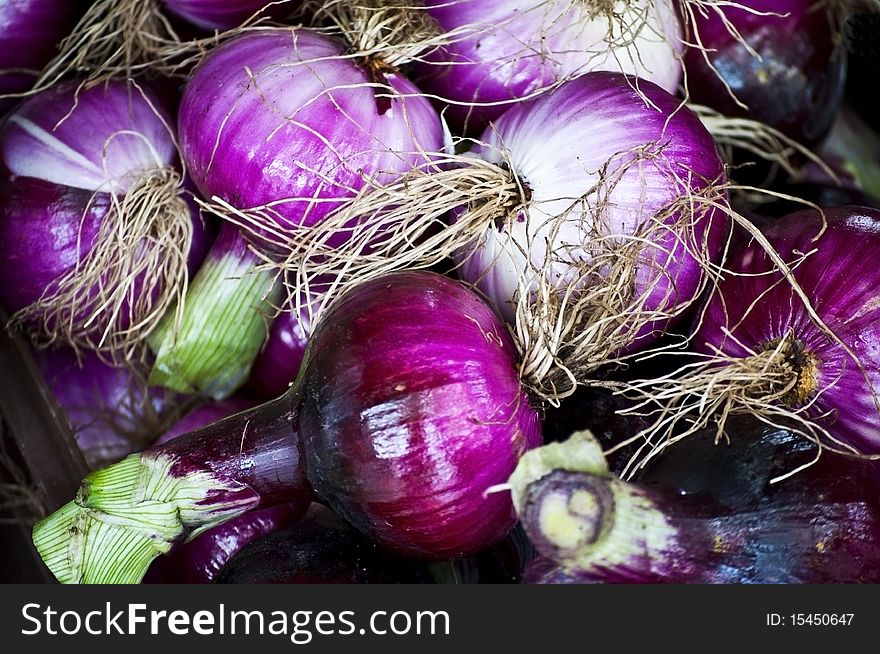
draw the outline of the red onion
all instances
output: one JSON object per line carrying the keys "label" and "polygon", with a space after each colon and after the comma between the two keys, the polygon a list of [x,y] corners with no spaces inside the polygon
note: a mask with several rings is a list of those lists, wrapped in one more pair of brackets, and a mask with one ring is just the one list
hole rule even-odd
{"label": "red onion", "polygon": [[[249,512],[201,534],[194,539],[177,548],[169,555],[158,559],[150,566],[145,579],[146,583],[211,583],[228,560],[249,543],[268,534],[293,525],[304,515],[310,504],[310,498],[305,496],[294,502]],[[177,437],[254,406],[254,402],[233,396],[225,400],[204,405],[189,412],[162,435],[156,444],[166,443]]]}
{"label": "red onion", "polygon": [[639,76],[674,94],[681,77],[679,24],[671,0],[635,0],[605,8],[598,3],[563,0],[431,0],[426,3],[428,13],[449,33],[448,43],[431,52],[417,69],[418,83],[424,90],[449,101],[446,114],[453,126],[477,134],[520,100],[581,74],[593,71],[616,71]]}
{"label": "red onion", "polygon": [[880,505],[877,500],[880,484],[877,463],[830,456],[799,472],[796,477],[773,484],[773,478],[815,460],[816,448],[791,431],[750,420],[736,420],[730,425],[731,446],[717,445],[713,429],[702,432],[699,438],[672,447],[643,474],[640,483],[629,484],[611,476],[603,466],[597,443],[586,432],[574,435],[571,440],[525,454],[511,480],[515,501],[526,531],[540,553],[559,567],[554,570],[544,563],[529,576],[538,583],[876,583],[880,577]]}
{"label": "red onion", "polygon": [[[241,222],[238,210],[262,207],[273,233],[295,226],[311,226],[321,221],[334,207],[356,195],[368,182],[394,180],[443,146],[443,130],[438,114],[403,75],[376,62],[360,62],[346,57],[343,43],[308,29],[276,29],[247,33],[216,48],[199,65],[185,89],[179,116],[182,158],[203,196],[223,202],[214,208],[234,222]],[[265,340],[267,315],[278,298],[274,272],[254,269],[261,256],[250,249],[245,238],[228,229],[218,240],[188,295],[181,333],[158,338],[155,383],[205,392],[217,398],[226,396],[247,380],[248,371]],[[339,233],[330,245],[345,238]]]}
{"label": "red onion", "polygon": [[[801,142],[816,142],[830,126],[843,93],[846,67],[845,49],[838,46],[840,40],[834,30],[830,10],[817,5],[816,0],[746,0],[694,14],[695,39],[701,46],[686,50],[685,60],[690,97],[695,102],[710,106],[727,115],[752,117],[773,127]],[[739,38],[732,33],[731,24]]]}
{"label": "red onion", "polygon": [[20,270],[4,267],[0,299],[18,313],[18,322],[52,340],[59,338],[73,344],[112,353],[130,350],[158,324],[165,309],[178,301],[187,279],[187,265],[195,266],[204,254],[203,226],[181,184],[169,116],[153,92],[118,81],[86,90],[71,82],[30,97],[8,117],[0,130],[0,156],[10,176],[4,184],[0,226],[4,261],[19,262]]}
{"label": "red onion", "polygon": [[18,94],[28,90],[35,80],[35,74],[53,57],[57,45],[71,28],[77,3],[73,0],[0,0],[0,116],[11,105],[11,101],[4,98],[7,94]]}
{"label": "red onion", "polygon": [[[313,491],[330,507],[377,543],[403,554],[428,559],[445,559],[478,551],[503,537],[516,522],[508,495],[486,492],[509,476],[522,452],[540,443],[540,420],[519,380],[517,352],[502,322],[477,295],[455,282],[434,273],[411,272],[390,275],[364,284],[338,301],[316,328],[297,384],[283,397],[91,474],[78,498],[35,527],[34,540],[49,568],[63,582],[139,581],[151,561],[176,543],[255,508],[285,502]],[[81,538],[70,539],[70,521],[85,520]],[[154,509],[148,519],[141,514],[146,492]]]}
{"label": "red onion", "polygon": [[641,436],[643,451],[634,460],[643,464],[667,446],[670,439],[680,440],[702,426],[714,423],[722,434],[727,416],[742,414],[754,415],[770,424],[791,423],[804,435],[832,450],[851,454],[880,455],[880,342],[875,329],[880,314],[872,256],[880,245],[880,210],[859,207],[844,207],[824,210],[824,216],[813,209],[794,213],[769,225],[764,232],[768,243],[792,269],[788,280],[766,249],[744,241],[733,250],[726,266],[733,272],[720,283],[704,312],[693,342],[699,358],[662,380],[646,380],[635,385],[645,399],[642,408],[652,424]]}
{"label": "red onion", "polygon": [[77,443],[91,469],[97,468],[114,462],[129,454],[151,445],[179,413],[183,402],[181,398],[163,389],[148,389],[145,383],[145,371],[134,364],[122,367],[109,366],[93,353],[84,353],[78,358],[75,352],[68,348],[58,348],[50,350],[35,351],[34,357],[50,390],[66,415]]}

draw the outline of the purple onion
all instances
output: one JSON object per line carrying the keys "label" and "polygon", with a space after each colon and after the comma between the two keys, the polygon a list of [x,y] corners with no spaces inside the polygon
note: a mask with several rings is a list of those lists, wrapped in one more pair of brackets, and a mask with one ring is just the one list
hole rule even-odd
{"label": "purple onion", "polygon": [[781,360],[769,365],[768,371],[784,365],[793,386],[773,402],[784,410],[796,412],[821,429],[829,430],[842,445],[872,454],[880,453],[880,424],[878,402],[880,391],[880,338],[876,327],[880,318],[880,303],[877,299],[878,280],[873,258],[880,245],[880,210],[859,207],[844,207],[824,210],[827,227],[822,233],[823,215],[814,210],[800,211],[772,224],[764,231],[768,241],[790,265],[800,259],[800,253],[817,250],[793,268],[793,275],[819,317],[835,335],[833,339],[811,317],[804,302],[776,268],[764,250],[752,244],[741,246],[732,253],[727,266],[738,274],[726,277],[709,303],[694,343],[703,352],[719,351],[724,355],[741,360],[778,349]]}
{"label": "purple onion", "polygon": [[[772,126],[798,141],[809,143],[817,141],[830,126],[843,94],[846,72],[846,55],[833,28],[830,11],[818,6],[814,0],[747,0],[695,14],[695,26],[702,49],[690,48],[684,53],[690,97],[694,102],[707,105],[726,115],[750,117]],[[725,22],[729,22],[742,38],[734,37]]]}
{"label": "purple onion", "polygon": [[[508,493],[486,493],[509,476],[522,452],[540,443],[540,420],[518,378],[517,352],[502,322],[476,294],[446,277],[427,272],[393,273],[358,287],[335,304],[315,330],[298,383],[284,396],[92,474],[83,487],[81,496],[35,528],[34,540],[48,566],[61,582],[139,581],[150,562],[181,540],[254,509],[290,501],[312,492],[373,541],[398,553],[419,558],[445,559],[479,551],[502,538],[516,522]],[[119,538],[120,521],[103,522],[96,508],[112,495],[115,515],[131,517],[130,538]],[[84,548],[70,540],[70,520],[81,520],[95,520],[82,530],[90,535]],[[137,518],[147,492],[157,508],[148,525]],[[173,512],[159,512],[158,506],[174,506]]]}
{"label": "purple onion", "polygon": [[0,0],[0,115],[11,103],[1,97],[7,94],[17,94],[27,90],[34,83],[36,74],[55,55],[57,45],[72,27],[77,2],[73,0]]}
{"label": "purple onion", "polygon": [[[526,530],[543,559],[528,576],[533,583],[876,583],[880,577],[880,504],[877,500],[880,483],[877,463],[829,456],[802,470],[816,456],[816,447],[792,431],[745,419],[736,419],[728,430],[732,445],[716,444],[715,429],[704,430],[695,439],[672,446],[644,472],[638,483],[626,483],[608,474],[599,464],[590,465],[582,452],[589,435],[577,434],[551,454],[544,447],[525,456],[512,479],[518,510]],[[777,477],[800,470],[793,478],[778,481]]]}
{"label": "purple onion", "polygon": [[300,369],[312,329],[311,321],[306,310],[298,312],[291,308],[277,316],[271,326],[267,340],[253,364],[245,389],[260,398],[266,400],[274,398],[286,392],[295,380]]}
{"label": "purple onion", "polygon": [[169,12],[201,28],[210,29],[228,30],[237,27],[249,18],[261,10],[267,8],[262,14],[280,18],[284,17],[292,11],[298,3],[291,0],[287,2],[276,2],[268,7],[273,0],[160,0]]}
{"label": "purple onion", "polygon": [[7,118],[0,131],[0,154],[7,169],[14,176],[33,177],[64,186],[108,193],[125,194],[137,177],[150,170],[174,164],[176,156],[170,116],[151,89],[143,88],[142,92],[123,82],[118,81],[80,91],[77,81],[59,84],[26,100]]}
{"label": "purple onion", "polygon": [[[704,260],[718,257],[726,228],[721,211],[708,206],[674,208],[674,203],[690,196],[712,199],[712,189],[724,183],[723,166],[712,138],[694,114],[679,105],[681,101],[649,82],[640,82],[638,92],[633,87],[634,81],[616,73],[591,73],[568,82],[547,95],[512,108],[484,133],[473,154],[498,165],[509,167],[525,188],[528,200],[515,218],[488,230],[482,241],[460,250],[458,275],[480,288],[510,322],[514,322],[519,283],[549,278],[558,289],[607,282],[581,277],[577,267],[588,264],[601,238],[639,236],[651,242],[637,254],[633,297],[644,297],[643,312],[668,313],[672,316],[649,320],[637,330],[627,347],[639,348],[651,342],[682,315],[681,308],[693,302],[705,283]],[[720,192],[714,202],[724,204]],[[656,227],[658,221],[669,228]]]}
{"label": "purple onion", "polygon": [[374,73],[345,56],[344,44],[308,29],[277,29],[246,34],[218,47],[203,60],[185,89],[179,116],[181,153],[196,184],[206,198],[218,196],[241,210],[280,201],[275,207],[280,227],[316,224],[342,200],[353,197],[373,175],[378,182],[394,180],[425,159],[424,152],[439,152],[443,146],[442,127],[437,113],[406,78],[393,71]]}
{"label": "purple onion", "polygon": [[430,583],[431,579],[425,564],[406,559],[382,549],[342,522],[324,507],[314,504],[306,517],[291,528],[271,534],[248,545],[230,559],[216,578],[216,583],[274,583],[297,584],[379,583]]}
{"label": "purple onion", "polygon": [[186,274],[196,269],[206,253],[208,236],[191,195],[181,184],[169,114],[154,92],[118,81],[80,91],[76,82],[64,83],[30,97],[8,116],[0,129],[0,156],[8,176],[0,182],[0,257],[19,264],[0,270],[0,300],[8,310],[20,312],[16,321],[42,339],[67,341],[77,346],[109,352],[128,351],[159,322],[162,312],[182,291]]}
{"label": "purple onion", "polygon": [[141,450],[152,444],[179,413],[183,399],[163,389],[146,388],[145,373],[133,364],[125,367],[111,367],[93,353],[84,353],[79,357],[69,348],[35,351],[34,357],[49,388],[65,413],[77,443],[90,468],[94,469],[112,463],[133,452]]}
{"label": "purple onion", "polygon": [[[522,99],[565,80],[592,71],[615,71],[639,76],[674,94],[681,77],[679,23],[670,0],[627,2],[614,17],[585,3],[569,0],[431,0],[426,3],[428,12],[449,35],[450,42],[429,53],[426,62],[417,68],[418,84],[424,90],[449,101],[446,115],[454,127],[477,134]],[[624,35],[624,24],[631,30]]]}
{"label": "purple onion", "polygon": [[[310,498],[305,496],[292,503],[279,505],[247,513],[228,522],[205,532],[175,550],[168,556],[157,559],[151,566],[145,579],[147,583],[211,583],[228,560],[247,544],[270,533],[296,524],[309,507]],[[205,404],[187,413],[162,435],[156,445],[166,443],[179,436],[253,407],[255,402],[241,398],[233,397],[222,401]]]}
{"label": "purple onion", "polygon": [[[261,236],[295,226],[316,224],[337,206],[355,196],[370,180],[379,183],[397,179],[443,146],[443,129],[438,113],[404,76],[386,67],[345,57],[345,44],[311,30],[278,28],[249,32],[222,44],[203,59],[185,88],[179,116],[181,151],[188,170],[205,198],[218,198],[244,211],[271,204],[266,213],[270,225],[253,229]],[[151,381],[177,389],[202,392],[219,399],[243,385],[265,339],[273,306],[280,302],[280,287],[274,271],[256,268],[261,256],[252,250],[246,237],[230,227],[222,232],[187,297],[183,329],[177,334],[163,333],[156,340],[156,372]],[[242,220],[225,206],[217,210],[237,224]],[[341,230],[327,242],[332,245],[348,238]]]}

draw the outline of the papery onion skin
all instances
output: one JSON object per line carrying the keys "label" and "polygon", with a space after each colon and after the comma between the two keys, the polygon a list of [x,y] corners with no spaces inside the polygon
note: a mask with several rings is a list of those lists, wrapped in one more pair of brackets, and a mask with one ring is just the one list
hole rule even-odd
{"label": "papery onion skin", "polygon": [[798,252],[817,251],[795,267],[793,275],[826,325],[859,358],[861,369],[841,345],[830,338],[810,318],[803,303],[781,276],[776,270],[763,250],[754,246],[741,246],[731,254],[728,265],[733,270],[748,274],[727,276],[710,302],[693,344],[706,353],[717,348],[730,357],[746,357],[749,353],[745,348],[760,352],[778,339],[795,338],[807,353],[818,358],[812,390],[794,410],[815,399],[812,405],[804,409],[805,415],[832,432],[835,438],[868,454],[880,453],[880,420],[875,399],[880,390],[880,302],[876,297],[880,281],[875,260],[880,247],[880,210],[861,207],[842,207],[824,210],[827,228],[819,238],[823,217],[815,210],[798,211],[770,225],[765,231],[768,240],[788,263],[798,259]]}
{"label": "papery onion skin", "polygon": [[416,557],[451,558],[474,552],[503,537],[516,522],[508,495],[482,493],[510,474],[521,453],[541,443],[539,419],[517,377],[517,352],[502,322],[478,297],[449,279],[425,273],[399,273],[366,283],[359,291],[338,302],[314,332],[307,355],[300,422],[309,479],[316,491],[341,515],[373,540],[403,554]]}
{"label": "papery onion skin", "polygon": [[[706,53],[691,47],[684,53],[690,99],[694,102],[710,106],[726,115],[750,117],[765,123],[804,143],[815,143],[829,128],[842,98],[846,76],[846,57],[844,48],[838,47],[827,11],[812,0],[748,0],[720,8],[722,13],[759,57],[755,57],[746,46],[735,38],[716,11],[707,11],[705,17],[696,11],[696,27]],[[735,102],[723,83],[728,83],[736,98],[749,108],[745,110]]]}
{"label": "papery onion skin", "polygon": [[[36,81],[36,74],[56,54],[56,46],[72,27],[77,4],[76,0],[0,0],[0,95],[25,91]],[[14,101],[0,98],[0,115]],[[24,69],[33,71],[30,75],[14,69]]]}
{"label": "papery onion skin", "polygon": [[[162,0],[168,11],[201,28],[210,29],[228,30],[236,27],[265,7],[270,4],[271,0]],[[289,14],[300,3],[292,0],[288,2],[277,3],[268,9],[265,13],[271,16],[281,18]]]}
{"label": "papery onion skin", "polygon": [[452,36],[451,42],[427,54],[429,62],[416,67],[417,82],[425,91],[450,100],[445,114],[454,127],[475,135],[516,104],[517,100],[571,77],[593,71],[621,71],[653,82],[674,93],[681,78],[681,64],[678,58],[682,48],[678,19],[669,0],[629,2],[619,9],[625,20],[633,21],[652,4],[649,20],[637,31],[633,48],[609,48],[607,41],[610,24],[606,15],[590,18],[591,7],[576,0],[517,0],[431,0],[426,2],[428,14],[446,31],[467,29],[466,36]]}
{"label": "papery onion skin", "polygon": [[121,81],[113,81],[87,89],[79,89],[79,82],[73,81],[59,84],[24,101],[7,119],[0,130],[0,154],[7,169],[12,175],[34,177],[58,184],[93,191],[125,193],[138,176],[152,169],[173,165],[176,160],[171,118],[158,96],[145,86],[137,88]]}
{"label": "papery onion skin", "polygon": [[133,452],[151,445],[178,414],[185,401],[182,397],[163,389],[145,387],[144,370],[138,372],[137,367],[113,367],[104,362],[94,353],[86,352],[78,355],[68,347],[34,351],[34,357],[46,383],[66,415],[78,447],[92,469],[107,465]]}
{"label": "papery onion skin", "polygon": [[[292,526],[304,515],[310,504],[310,497],[305,495],[294,502],[252,511],[208,531],[175,549],[172,553],[156,560],[145,577],[145,583],[211,583],[228,560],[249,543],[272,532]],[[166,443],[177,437],[254,406],[256,402],[238,397],[232,397],[222,401],[208,403],[188,412],[160,437],[156,444]]]}
{"label": "papery onion skin", "polygon": [[[392,181],[425,159],[425,152],[439,152],[443,146],[443,129],[437,112],[409,81],[395,71],[383,74],[382,84],[387,88],[374,89],[367,71],[345,57],[344,46],[338,41],[306,29],[293,28],[249,33],[222,44],[202,61],[184,90],[179,119],[181,153],[196,184],[206,198],[218,196],[241,210],[295,197],[303,199],[273,205],[282,226],[314,225],[339,204],[334,201],[352,197],[373,176],[380,182]],[[255,82],[249,78],[245,66],[254,74]]]}
{"label": "papery onion skin", "polygon": [[[713,139],[692,112],[680,106],[679,100],[651,83],[641,81],[637,92],[633,80],[616,73],[591,73],[568,82],[545,96],[515,106],[484,132],[474,154],[499,165],[508,164],[531,193],[526,208],[509,227],[490,230],[484,242],[477,247],[476,254],[464,259],[459,254],[459,277],[477,284],[509,321],[513,322],[519,273],[527,265],[522,251],[529,251],[535,269],[544,267],[548,250],[559,253],[561,244],[590,244],[590,226],[601,215],[607,226],[598,229],[604,236],[633,235],[651,216],[688,194],[699,195],[704,189],[725,184],[724,169]],[[656,230],[650,238],[655,247],[644,247],[638,260],[634,292],[636,298],[654,285],[644,304],[644,310],[669,309],[694,300],[704,278],[703,266],[686,247],[711,260],[719,255],[728,226],[722,211],[707,207],[697,210],[686,229]],[[595,190],[603,166],[614,157],[613,170],[636,158],[632,151],[656,143],[661,155],[654,160],[629,167],[601,200]],[[647,323],[633,338],[637,348],[654,340],[676,320],[660,320]],[[572,277],[570,266],[575,257],[557,254],[552,276],[561,286]],[[545,245],[552,225],[568,214],[550,249]],[[584,221],[574,200],[585,194],[591,204]],[[663,220],[671,226],[683,215],[678,211]],[[595,209],[597,202],[608,203],[605,211]],[[647,107],[643,95],[655,106]],[[576,258],[589,256],[580,250]]]}

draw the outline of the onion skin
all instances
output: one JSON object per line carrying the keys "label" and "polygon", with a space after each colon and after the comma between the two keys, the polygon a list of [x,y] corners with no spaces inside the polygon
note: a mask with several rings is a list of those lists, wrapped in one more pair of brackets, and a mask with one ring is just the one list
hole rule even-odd
{"label": "onion skin", "polygon": [[246,546],[232,558],[220,572],[215,583],[335,584],[346,583],[430,583],[431,579],[426,566],[400,557],[378,547],[370,542],[323,507],[315,506],[304,520],[292,528],[266,536]]}
{"label": "onion skin", "polygon": [[[78,3],[73,0],[0,0],[0,95],[26,91],[36,79],[35,75],[56,54],[56,46],[72,27]],[[11,105],[11,101],[0,98],[0,115]],[[26,74],[11,69],[30,69],[33,74]]]}
{"label": "onion skin", "polygon": [[[876,583],[880,577],[880,494],[880,478],[877,463],[828,456],[789,479],[773,484],[770,480],[813,460],[816,448],[797,434],[750,419],[737,419],[729,423],[730,446],[715,444],[714,428],[673,446],[643,473],[638,484],[628,484],[600,475],[554,470],[528,487],[529,500],[522,515],[525,527],[539,551],[560,567],[544,563],[528,576],[535,583]],[[552,546],[561,540],[546,533],[546,524],[538,521],[546,488],[582,490],[594,487],[600,494],[622,487],[652,506],[652,522],[642,531],[642,516],[628,512],[632,505],[613,500],[598,515],[599,540],[610,537],[611,524],[629,523],[631,539],[589,547],[583,537],[584,549],[576,556]]]}
{"label": "onion skin", "polygon": [[[531,193],[527,209],[509,229],[491,230],[474,255],[460,262],[459,277],[478,285],[510,323],[514,321],[514,303],[520,271],[528,266],[522,253],[529,251],[534,268],[540,271],[548,255],[545,238],[550,238],[550,217],[566,216],[550,250],[557,251],[565,244],[588,243],[593,237],[587,224],[603,220],[601,231],[610,235],[632,235],[652,216],[688,192],[698,193],[707,186],[724,182],[723,166],[713,139],[693,113],[679,106],[681,101],[649,82],[640,82],[638,92],[632,88],[633,80],[614,73],[597,72],[584,75],[537,99],[516,105],[485,131],[473,153],[499,166],[507,161]],[[698,248],[712,259],[719,255],[727,228],[721,212],[709,207],[684,237],[682,229],[663,230],[651,238],[655,247],[643,247],[638,260],[634,293],[637,297],[652,288],[644,303],[644,310],[670,309],[695,298],[703,277],[701,266],[687,248]],[[629,152],[655,142],[665,144],[659,162],[649,161],[627,168],[607,197],[607,210],[586,209],[586,220],[570,201],[588,192],[592,202],[602,201],[592,189],[599,183],[599,171],[615,156],[615,168],[637,157]],[[582,250],[570,255],[558,255],[553,264],[553,277],[562,286],[573,276],[571,263],[590,256]],[[633,350],[655,340],[675,320],[657,320],[645,324],[634,337]],[[679,183],[670,179],[670,171],[686,180],[690,170],[690,182]],[[680,218],[680,211],[667,218],[670,225]],[[646,106],[643,95],[657,108]],[[548,132],[548,124],[558,128]]]}
{"label": "onion skin", "polygon": [[[212,582],[226,562],[242,548],[254,540],[272,532],[292,526],[304,515],[310,504],[310,498],[306,495],[297,501],[250,512],[199,535],[195,539],[180,546],[169,555],[157,559],[150,568],[145,579],[145,583],[208,583]],[[255,402],[236,396],[222,401],[208,403],[189,412],[162,435],[156,444],[166,443],[177,437],[254,406]]]}
{"label": "onion skin", "polygon": [[[770,225],[765,231],[768,240],[786,261],[795,261],[798,252],[818,251],[796,267],[793,274],[820,316],[837,337],[853,351],[865,369],[861,371],[840,344],[833,341],[814,324],[789,284],[780,281],[780,274],[761,274],[775,269],[762,249],[742,245],[732,253],[728,265],[733,270],[749,274],[728,276],[708,305],[704,319],[694,341],[695,347],[709,353],[715,348],[732,357],[748,356],[746,347],[759,352],[775,340],[790,336],[801,343],[805,352],[818,358],[813,386],[804,401],[816,400],[805,412],[806,416],[832,432],[835,438],[868,454],[880,454],[880,422],[874,396],[880,392],[880,336],[876,327],[880,319],[880,303],[877,299],[878,278],[874,259],[880,245],[880,210],[861,207],[843,207],[824,210],[828,225],[821,237],[815,239],[822,226],[821,214],[813,210],[797,212]],[[746,315],[755,298],[759,298]]]}
{"label": "onion skin", "polygon": [[[34,527],[34,543],[60,582],[138,582],[152,560],[192,534],[256,509],[312,496],[312,488],[321,500],[379,545],[411,557],[441,560],[481,551],[505,536],[516,522],[509,494],[485,492],[506,480],[524,451],[541,443],[540,421],[519,381],[517,353],[503,323],[475,292],[434,272],[393,273],[361,285],[336,303],[313,335],[297,385],[280,398],[185,435],[91,475],[84,484],[80,497]],[[141,525],[137,517],[145,495],[175,510],[161,513],[164,523]],[[86,550],[69,541],[70,519],[88,521],[81,534],[98,533],[102,538],[85,541]],[[116,515],[130,514],[131,524],[104,523],[96,509],[111,497]],[[133,532],[120,546],[118,530]],[[81,567],[80,556],[88,557],[89,566]],[[139,488],[140,478],[151,487]]]}
{"label": "onion skin", "polygon": [[[0,268],[0,303],[8,312],[15,312],[25,308],[56,288],[57,282],[75,270],[78,263],[86,257],[94,246],[111,202],[110,195],[57,184],[32,177],[15,177],[0,180],[0,255],[6,264]],[[194,274],[206,257],[211,243],[212,229],[201,220],[194,201],[188,197],[193,228],[187,266],[190,275]],[[133,293],[138,294],[143,285],[143,274],[135,278]],[[122,310],[116,324],[127,324],[128,311]]]}
{"label": "onion skin", "polygon": [[[681,77],[681,65],[676,58],[681,49],[678,19],[670,2],[663,0],[653,3],[651,18],[635,38],[637,54],[618,48],[610,49],[606,41],[610,22],[603,16],[589,18],[590,9],[573,0],[518,0],[428,0],[427,13],[446,31],[460,30],[470,25],[472,30],[427,55],[428,62],[416,67],[417,82],[425,91],[450,100],[445,115],[456,129],[476,135],[521,99],[573,76],[594,71],[616,71],[637,75],[674,93]],[[635,0],[632,13],[645,10],[647,3]]]}
{"label": "onion skin", "polygon": [[143,379],[134,368],[109,366],[94,353],[84,352],[79,355],[69,348],[34,351],[34,358],[47,385],[65,413],[78,446],[92,469],[107,465],[134,451],[142,449],[152,444],[168,424],[174,421],[183,403],[183,398],[162,389],[147,388]]}
{"label": "onion skin", "polygon": [[739,4],[757,11],[780,16],[760,16],[732,6],[721,8],[724,14],[761,58],[757,59],[731,35],[716,12],[710,10],[705,18],[696,13],[697,29],[710,62],[740,101],[748,107],[746,111],[733,100],[716,73],[707,64],[701,51],[691,48],[684,55],[691,100],[732,116],[747,116],[763,122],[804,143],[814,143],[827,131],[842,97],[846,76],[846,58],[844,49],[835,46],[833,30],[826,12],[817,8],[814,0],[748,0]]}
{"label": "onion skin", "polygon": [[[390,89],[374,89],[368,72],[345,58],[342,43],[306,29],[294,28],[254,32],[230,40],[211,52],[195,70],[184,92],[179,117],[181,153],[197,186],[206,198],[218,196],[238,208],[249,208],[287,199],[302,198],[274,205],[281,227],[315,224],[339,204],[333,201],[349,198],[365,185],[365,175],[387,183],[426,159],[422,152],[439,152],[443,146],[443,132],[438,113],[408,80],[393,71],[383,74],[381,83]],[[246,65],[254,74],[259,93],[246,73]]]}
{"label": "onion skin", "polygon": [[249,378],[244,387],[246,391],[264,400],[275,398],[287,391],[298,375],[312,330],[312,326],[306,311],[295,313],[295,308],[289,307],[287,311],[281,312],[272,323],[267,340],[252,366]]}
{"label": "onion skin", "polygon": [[124,193],[140,174],[151,169],[172,165],[176,162],[174,142],[169,127],[173,125],[170,115],[157,95],[149,88],[141,86],[141,91],[121,81],[116,80],[78,92],[79,83],[75,81],[58,84],[27,99],[8,117],[0,130],[0,156],[11,175],[34,177],[58,184],[93,191]]}
{"label": "onion skin", "polygon": [[[516,522],[508,496],[480,493],[508,476],[522,453],[540,443],[540,421],[516,375],[517,352],[504,326],[480,299],[449,279],[424,273],[401,273],[371,282],[337,303],[312,336],[303,377],[300,425],[310,482],[335,511],[375,541],[410,557],[452,558],[480,550],[503,537]],[[442,441],[429,437],[442,434]]]}
{"label": "onion skin", "polygon": [[[162,0],[168,11],[193,24],[204,29],[211,29],[228,30],[236,27],[269,4],[272,0]],[[281,18],[289,14],[299,3],[292,1],[277,4],[264,13],[274,17]]]}

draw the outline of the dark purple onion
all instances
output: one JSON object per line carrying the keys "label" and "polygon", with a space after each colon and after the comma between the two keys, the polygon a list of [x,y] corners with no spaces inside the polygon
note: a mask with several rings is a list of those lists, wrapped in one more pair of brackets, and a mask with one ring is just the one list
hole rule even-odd
{"label": "dark purple onion", "polygon": [[[880,578],[880,470],[877,463],[830,456],[776,484],[772,480],[814,460],[817,448],[794,432],[768,426],[754,419],[735,419],[729,424],[730,445],[716,444],[714,428],[671,447],[645,471],[637,484],[628,484],[604,474],[554,469],[527,486],[521,516],[533,543],[547,560],[528,575],[531,583],[876,583]],[[550,501],[578,527],[577,536],[570,529],[548,532]],[[567,497],[569,504],[564,510],[562,500]]]}
{"label": "dark purple onion", "polygon": [[312,329],[311,321],[305,307],[299,312],[290,307],[276,317],[271,326],[267,340],[253,364],[245,390],[264,400],[275,398],[287,391],[298,375]]}
{"label": "dark purple onion", "polygon": [[[785,260],[793,263],[801,252],[817,251],[794,268],[794,276],[822,320],[841,342],[831,338],[809,317],[806,307],[778,272],[763,249],[752,244],[743,244],[728,258],[728,268],[745,275],[727,275],[710,302],[693,344],[704,352],[719,350],[729,357],[745,357],[771,348],[782,340],[791,342],[790,363],[799,376],[796,387],[781,402],[790,410],[803,410],[803,415],[834,434],[834,438],[865,453],[880,453],[880,422],[877,399],[880,389],[880,303],[877,296],[880,283],[875,258],[880,248],[880,210],[860,207],[843,207],[824,211],[828,226],[820,237],[823,216],[814,210],[799,211],[770,225],[764,232],[769,241]],[[860,367],[852,358],[847,348],[859,359]]]}
{"label": "dark purple onion", "polygon": [[[765,123],[804,143],[814,143],[827,131],[842,97],[846,74],[846,52],[839,45],[828,13],[813,0],[747,0],[719,8],[760,59],[756,58],[745,45],[733,37],[716,11],[696,12],[696,27],[710,65],[700,50],[692,48],[684,53],[690,99],[732,116],[747,116]],[[736,98],[749,108],[745,110],[737,104],[723,85],[726,81]],[[748,9],[767,15],[758,15]]]}
{"label": "dark purple onion", "polygon": [[328,509],[315,505],[305,519],[291,528],[268,535],[248,545],[229,560],[216,579],[216,583],[334,584],[347,583],[431,583],[431,578],[426,565],[406,559],[381,548],[338,519]]}
{"label": "dark purple onion", "polygon": [[[394,273],[362,284],[336,303],[315,330],[298,383],[283,397],[188,434],[91,475],[78,499],[35,527],[34,540],[50,568],[62,582],[139,580],[152,559],[198,528],[216,525],[256,508],[287,502],[314,492],[336,512],[377,543],[399,553],[418,558],[447,559],[479,551],[504,537],[516,521],[509,494],[486,492],[507,479],[522,453],[540,443],[540,422],[519,379],[518,354],[503,322],[474,292],[448,278],[429,272]],[[146,490],[138,488],[139,478],[159,482],[160,502],[175,502],[176,510],[167,516],[161,533],[120,540],[93,542],[94,552],[71,546],[69,523],[82,509],[95,508],[112,495],[116,512],[137,514]],[[127,493],[133,494],[129,510],[118,502]],[[87,519],[100,521],[100,512],[88,510]],[[89,560],[88,570],[74,560],[83,555]],[[118,522],[101,528],[127,529]]]}
{"label": "dark purple onion", "polygon": [[64,411],[78,445],[90,467],[94,469],[114,462],[131,453],[151,445],[178,416],[184,401],[181,397],[163,389],[147,388],[145,381],[145,371],[133,364],[129,367],[113,367],[106,364],[96,354],[85,352],[79,358],[70,348],[35,351],[34,357],[50,390]]}
{"label": "dark purple onion", "polygon": [[[78,2],[74,0],[1,0],[0,5],[0,96],[26,91],[36,79],[36,75],[55,54],[57,45],[72,27]],[[0,116],[13,102],[0,97]]]}
{"label": "dark purple onion", "polygon": [[[272,532],[292,526],[304,515],[310,504],[310,498],[306,495],[294,502],[270,507],[247,513],[199,535],[193,540],[177,548],[167,556],[161,557],[152,564],[145,578],[146,583],[207,583],[212,582],[227,561],[247,544]],[[236,397],[209,403],[188,412],[160,437],[156,444],[166,443],[179,436],[195,430],[254,406],[256,402]]]}

